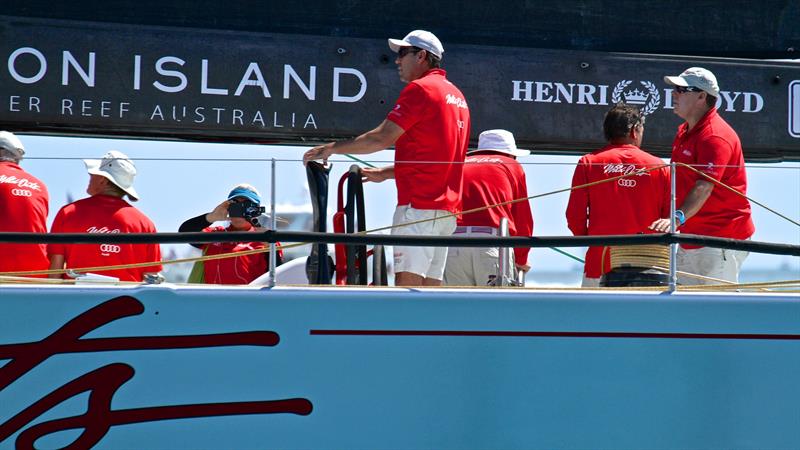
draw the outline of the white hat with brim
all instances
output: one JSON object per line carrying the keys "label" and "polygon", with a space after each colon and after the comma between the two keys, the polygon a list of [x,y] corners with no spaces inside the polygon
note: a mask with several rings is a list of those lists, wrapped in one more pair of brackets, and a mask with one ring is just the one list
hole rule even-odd
{"label": "white hat with brim", "polygon": [[489,151],[501,153],[516,157],[522,156],[526,156],[530,154],[530,150],[522,149],[517,148],[513,134],[507,130],[500,129],[486,130],[479,134],[478,147],[467,152],[469,154],[478,152]]}
{"label": "white hat with brim", "polygon": [[664,76],[664,81],[668,84],[675,86],[686,87],[694,87],[699,89],[714,97],[719,97],[719,87],[715,75],[707,69],[700,67],[692,67],[687,69],[678,76]]}
{"label": "white hat with brim", "polygon": [[12,133],[7,131],[0,131],[0,148],[5,149],[15,155],[16,158],[21,159],[24,155],[25,151],[22,143],[19,138]]}
{"label": "white hat with brim", "polygon": [[89,174],[105,177],[125,192],[132,201],[138,201],[139,196],[133,186],[134,178],[136,174],[136,169],[132,161],[124,153],[114,150],[105,154],[101,160],[88,159],[84,161]]}
{"label": "white hat with brim", "polygon": [[398,52],[403,47],[416,47],[427,51],[439,58],[442,58],[444,51],[443,47],[439,39],[431,32],[423,30],[414,30],[401,39],[388,38],[388,45],[393,52]]}

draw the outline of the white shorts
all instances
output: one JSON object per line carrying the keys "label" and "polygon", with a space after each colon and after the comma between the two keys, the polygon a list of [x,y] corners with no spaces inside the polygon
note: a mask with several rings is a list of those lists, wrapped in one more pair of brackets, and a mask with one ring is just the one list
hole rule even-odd
{"label": "white shorts", "polygon": [[601,278],[588,278],[585,273],[583,275],[581,287],[587,288],[591,288],[600,287],[600,284]]}
{"label": "white shorts", "polygon": [[[443,281],[445,285],[454,286],[481,286],[494,285],[498,274],[500,247],[479,248],[475,247],[453,247],[448,251]],[[505,276],[509,279],[514,279],[513,249],[509,249]],[[459,236],[491,236],[497,234],[492,232],[466,232],[453,234]],[[484,228],[489,229],[489,227],[471,227],[475,228]],[[467,227],[458,227],[459,230]]]}
{"label": "white shorts", "polygon": [[[704,247],[696,249],[685,249],[679,246],[676,260],[677,270],[703,276],[715,278],[737,283],[740,269],[743,262],[750,252],[708,247]],[[678,283],[685,285],[698,285],[721,284],[712,280],[705,280],[678,274]]]}
{"label": "white shorts", "polygon": [[[393,219],[392,235],[403,236],[418,236],[422,235],[435,236],[450,236],[456,228],[456,218],[447,211],[441,210],[421,210],[413,208],[408,205],[401,205],[396,208]],[[394,273],[405,272],[413,273],[425,278],[441,280],[443,276],[448,247],[394,246]],[[396,227],[397,225],[427,219],[435,219],[412,225]],[[450,216],[436,219],[443,216]]]}

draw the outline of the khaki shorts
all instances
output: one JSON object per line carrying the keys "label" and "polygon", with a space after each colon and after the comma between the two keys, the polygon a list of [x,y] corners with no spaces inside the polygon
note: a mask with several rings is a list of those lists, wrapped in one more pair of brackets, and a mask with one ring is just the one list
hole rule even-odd
{"label": "khaki shorts", "polygon": [[585,273],[583,275],[581,287],[588,288],[600,287],[600,284],[601,278],[588,278]]}
{"label": "khaki shorts", "polygon": [[[738,283],[738,277],[742,264],[750,252],[708,247],[704,247],[696,249],[685,249],[679,246],[676,261],[678,270],[684,272]],[[720,282],[700,279],[678,274],[678,283],[685,285],[699,285],[720,284]]]}
{"label": "khaki shorts", "polygon": [[[497,278],[499,267],[499,257],[500,251],[499,247],[487,247],[483,248],[469,247],[453,247],[448,250],[443,283],[450,286],[483,286],[499,284]],[[497,230],[490,227],[458,227],[455,236],[497,236]],[[513,248],[507,252],[506,271],[505,276],[509,279],[514,279]],[[471,231],[475,228],[479,231]]]}
{"label": "khaki shorts", "polygon": [[[435,236],[450,236],[456,228],[456,218],[447,211],[441,210],[419,210],[406,205],[401,205],[396,208],[393,219],[392,235],[403,236],[418,236],[422,235]],[[448,247],[394,246],[394,272],[408,272],[427,278],[441,280],[443,276]],[[396,225],[428,219],[435,219],[412,225],[396,227]]]}

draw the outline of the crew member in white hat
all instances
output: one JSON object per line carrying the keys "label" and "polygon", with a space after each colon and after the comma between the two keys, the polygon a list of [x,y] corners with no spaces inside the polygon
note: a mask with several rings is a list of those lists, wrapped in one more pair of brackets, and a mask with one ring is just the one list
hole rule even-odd
{"label": "crew member in white hat", "polygon": [[[24,146],[17,136],[7,131],[0,131],[0,209],[2,213],[0,220],[0,232],[24,232],[47,233],[46,221],[48,216],[49,200],[48,192],[44,183],[21,168],[20,163],[25,153]],[[48,266],[45,244],[32,244],[0,243],[0,273],[6,272],[46,270]]]}
{"label": "crew member in white hat", "polygon": [[[132,161],[123,153],[113,150],[105,154],[101,160],[84,160],[90,178],[87,190],[90,197],[70,203],[59,210],[51,228],[52,233],[156,233],[156,228],[152,221],[141,212],[123,199],[126,195],[131,201],[137,201],[139,196],[133,185],[136,169]],[[69,269],[149,262],[153,262],[153,266],[110,270],[92,270],[93,273],[117,278],[121,281],[142,282],[146,274],[156,274],[162,270],[160,244],[130,244],[108,243],[104,244],[48,244],[48,251],[51,269]],[[60,274],[53,274],[51,278],[62,278]]]}
{"label": "crew member in white hat", "polygon": [[[618,103],[606,113],[603,124],[604,135],[608,145],[584,156],[579,160],[574,172],[571,191],[566,211],[567,225],[575,236],[636,234],[646,232],[653,220],[669,212],[669,171],[661,159],[640,149],[644,133],[645,117],[637,107]],[[611,270],[610,251],[603,252],[603,246],[592,246],[586,253],[582,287],[599,287],[602,276]],[[583,188],[576,187],[623,175],[631,176]]]}
{"label": "crew member in white hat", "polygon": [[[455,217],[443,217],[460,210],[463,162],[469,142],[470,130],[470,116],[467,102],[459,89],[446,79],[446,72],[439,67],[444,50],[438,38],[428,31],[414,30],[402,39],[388,39],[390,50],[397,53],[395,61],[400,79],[407,84],[385,119],[378,127],[355,138],[314,147],[305,153],[304,162],[321,159],[325,160],[333,154],[369,154],[395,145],[395,165],[376,169],[361,169],[366,181],[380,182],[394,177],[397,187],[398,201],[393,220],[392,235],[450,235],[456,227]],[[448,248],[394,246],[395,284],[405,286],[440,285]],[[406,226],[399,225],[417,221],[422,223]]]}
{"label": "crew member in white hat", "polygon": [[[686,121],[679,126],[673,145],[671,160],[689,165],[706,175],[734,189],[738,194],[685,167],[676,167],[676,220],[682,233],[703,235],[744,240],[750,238],[755,231],[749,201],[745,198],[747,183],[742,147],[738,135],[718,113],[716,105],[720,90],[715,75],[702,67],[690,67],[678,76],[664,76],[665,82],[673,87],[674,113]],[[678,249],[677,258],[678,270],[710,278],[679,277],[680,284],[717,284],[716,278],[737,283],[739,272],[748,252],[682,244]],[[652,223],[653,229],[663,232],[669,231],[670,219],[664,218]]]}
{"label": "crew member in white hat", "polygon": [[[531,236],[533,231],[533,218],[528,198],[526,177],[522,166],[516,161],[516,157],[528,155],[530,151],[517,148],[513,134],[506,130],[497,129],[484,131],[480,135],[477,149],[469,151],[464,167],[464,178],[462,196],[464,211],[515,200],[521,201],[461,215],[454,235],[477,236],[498,235],[501,218],[508,218],[509,236]],[[449,248],[443,283],[453,286],[475,286],[498,285],[499,247],[477,248]],[[505,266],[508,270],[503,275],[512,281],[514,269],[526,272],[530,269],[528,262],[529,247],[515,248]]]}

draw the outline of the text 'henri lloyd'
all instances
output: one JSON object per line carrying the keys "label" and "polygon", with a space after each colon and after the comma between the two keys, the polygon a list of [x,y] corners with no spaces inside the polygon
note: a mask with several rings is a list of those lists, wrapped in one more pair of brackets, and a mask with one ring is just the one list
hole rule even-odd
{"label": "text 'henri lloyd'", "polygon": [[[605,106],[621,102],[640,106],[645,116],[659,109],[673,109],[671,86],[660,90],[654,82],[641,79],[638,83],[633,80],[621,80],[612,87],[606,84],[593,84],[566,82],[544,81],[512,80],[510,101],[539,103],[589,105]],[[761,111],[765,105],[763,96],[755,92],[721,91],[716,106],[720,111],[731,112],[756,113]]]}

